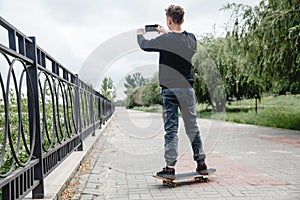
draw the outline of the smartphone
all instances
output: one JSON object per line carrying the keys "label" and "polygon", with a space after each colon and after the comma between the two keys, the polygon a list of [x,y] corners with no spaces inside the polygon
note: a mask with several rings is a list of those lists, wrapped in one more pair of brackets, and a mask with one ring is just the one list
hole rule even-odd
{"label": "smartphone", "polygon": [[146,25],[145,27],[145,31],[148,32],[152,32],[157,31],[158,25],[156,24],[154,25]]}

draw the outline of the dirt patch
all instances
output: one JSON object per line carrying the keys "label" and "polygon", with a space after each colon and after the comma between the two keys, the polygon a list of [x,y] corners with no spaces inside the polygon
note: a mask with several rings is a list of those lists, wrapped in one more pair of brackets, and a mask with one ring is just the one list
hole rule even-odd
{"label": "dirt patch", "polygon": [[79,176],[78,175],[82,174],[85,172],[92,170],[93,166],[92,167],[93,156],[89,155],[83,160],[78,169],[75,175],[68,183],[65,189],[62,193],[60,199],[63,200],[79,199],[81,195],[81,191],[82,192],[80,188],[82,188],[80,181],[78,179]]}
{"label": "dirt patch", "polygon": [[285,136],[270,136],[262,135],[257,137],[260,139],[265,140],[281,144],[284,144],[299,148],[300,148],[300,139],[299,137]]}

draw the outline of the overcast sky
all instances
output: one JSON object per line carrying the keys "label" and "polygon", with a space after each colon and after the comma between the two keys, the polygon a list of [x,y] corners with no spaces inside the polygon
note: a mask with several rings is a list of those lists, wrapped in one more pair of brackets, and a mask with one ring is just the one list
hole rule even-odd
{"label": "overcast sky", "polygon": [[[192,32],[199,36],[208,33],[212,33],[215,27],[216,34],[220,35],[224,34],[226,25],[230,17],[230,13],[218,10],[224,5],[229,2],[234,2],[252,5],[257,5],[260,0],[195,0],[191,1],[153,0],[149,1],[145,0],[41,0],[28,0],[24,1],[16,0],[0,0],[0,15],[6,20],[28,36],[35,36],[37,39],[37,44],[74,73],[79,73],[82,66],[92,52],[104,42],[119,34],[134,30],[144,25],[157,23],[165,25],[165,15],[164,8],[171,4],[178,4],[183,6],[186,12],[185,21],[183,28],[188,31]],[[111,67],[107,72],[106,76],[111,76],[115,82],[120,82],[121,77],[133,70],[137,64],[141,66],[150,65],[157,59],[157,55],[152,55],[136,52],[132,54],[113,63],[120,64],[122,59],[123,69]],[[0,37],[4,35],[0,33]]]}

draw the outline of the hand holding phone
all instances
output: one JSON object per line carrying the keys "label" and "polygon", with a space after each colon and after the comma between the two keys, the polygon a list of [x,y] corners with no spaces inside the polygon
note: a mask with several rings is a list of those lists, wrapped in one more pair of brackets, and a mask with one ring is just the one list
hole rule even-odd
{"label": "hand holding phone", "polygon": [[166,29],[161,25],[157,24],[158,26],[157,30],[159,35],[160,34],[163,33],[161,34],[166,34],[170,32],[170,31]]}

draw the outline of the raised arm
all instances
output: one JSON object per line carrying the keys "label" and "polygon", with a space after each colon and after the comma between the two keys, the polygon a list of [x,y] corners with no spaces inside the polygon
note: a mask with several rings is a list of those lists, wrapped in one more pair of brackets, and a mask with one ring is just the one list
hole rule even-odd
{"label": "raised arm", "polygon": [[143,28],[138,29],[137,32],[137,40],[140,47],[142,49],[145,51],[154,51],[158,52],[162,50],[163,44],[163,35],[168,32],[166,32],[160,31],[163,30],[159,28],[162,26],[159,26],[158,31],[160,33],[164,33],[164,34],[157,37],[153,39],[149,40],[145,39],[145,37],[143,36],[145,33],[145,29]]}

